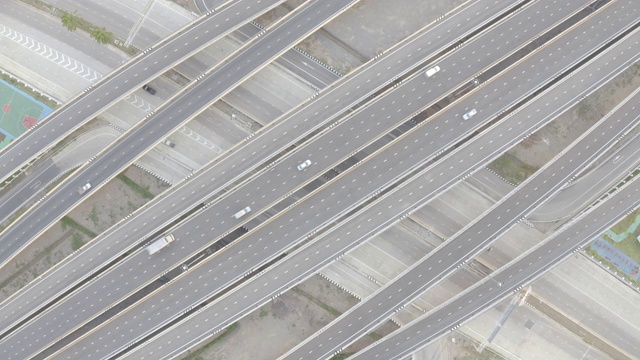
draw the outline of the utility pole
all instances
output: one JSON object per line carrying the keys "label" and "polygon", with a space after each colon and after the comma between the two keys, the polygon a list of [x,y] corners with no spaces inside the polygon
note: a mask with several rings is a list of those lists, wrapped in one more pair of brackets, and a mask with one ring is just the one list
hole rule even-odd
{"label": "utility pole", "polygon": [[145,6],[139,18],[136,22],[131,29],[125,42],[124,45],[126,47],[130,46],[134,38],[137,34],[140,28],[150,9],[155,1],[156,0],[149,0]]}

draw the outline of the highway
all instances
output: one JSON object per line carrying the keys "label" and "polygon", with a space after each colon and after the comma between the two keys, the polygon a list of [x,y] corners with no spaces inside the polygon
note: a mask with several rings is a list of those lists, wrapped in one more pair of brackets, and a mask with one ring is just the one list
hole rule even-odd
{"label": "highway", "polygon": [[[406,216],[407,212],[412,211],[470,174],[464,167],[449,165],[461,162],[475,165],[477,169],[509,148],[535,129],[551,120],[637,60],[638,56],[631,60],[620,54],[638,54],[640,35],[635,35],[563,82],[517,114],[519,119],[540,118],[540,124],[518,124],[517,137],[500,137],[511,140],[505,144],[492,142],[478,153],[472,147],[465,147],[424,171],[425,175],[419,177],[396,192],[385,195],[384,200],[369,207],[360,214],[349,217],[341,228],[290,255],[284,260],[227,295],[164,332],[152,341],[131,354],[131,358],[142,359],[157,359],[159,354],[166,354],[166,358],[171,358],[221,330],[318,271],[354,247],[381,232]],[[194,268],[178,281],[169,285],[154,297],[160,297],[159,301],[177,292],[186,299],[178,309],[184,309],[201,298],[207,298],[203,291],[213,289],[212,280],[204,281],[211,272],[222,267],[212,260],[209,264]],[[245,248],[234,252],[234,264],[243,264],[251,255],[245,255],[250,249]],[[485,134],[486,139],[501,138],[496,134],[501,134],[515,124],[506,122],[495,127],[495,135]],[[140,314],[157,304],[148,299],[134,314]],[[375,164],[363,163],[363,169],[356,169],[365,178]],[[313,218],[313,203],[297,211]],[[295,220],[297,216],[284,214],[283,224]],[[603,76],[596,78],[590,76],[596,68]],[[396,156],[389,156],[379,162],[391,162]],[[568,99],[566,93],[578,88],[581,92],[571,94]],[[106,330],[95,334],[94,340],[105,334]],[[299,234],[288,232],[280,235],[290,237]],[[336,199],[345,198],[346,194],[336,193]],[[226,251],[230,252],[243,244],[239,243]],[[419,159],[425,154],[417,152],[414,156]],[[411,143],[412,138],[408,137],[405,143]],[[324,203],[332,203],[330,197]],[[162,310],[163,318],[168,314]],[[152,319],[140,320],[145,323]],[[415,139],[424,134],[416,134]],[[371,224],[377,225],[372,230]],[[264,229],[265,236],[269,229]],[[121,325],[120,321],[113,325]]]}
{"label": "highway", "polygon": [[40,154],[54,146],[57,142],[108,107],[153,78],[212,42],[228,34],[246,22],[264,13],[283,2],[283,0],[260,0],[253,6],[246,6],[247,0],[235,0],[223,9],[197,20],[186,28],[179,31],[120,67],[59,108],[29,131],[23,134],[0,152],[0,180],[4,180]]}
{"label": "highway", "polygon": [[[258,248],[264,259],[266,251],[272,251],[275,256],[294,244],[287,241],[282,245],[282,239],[304,239],[308,234],[321,225],[333,221],[332,214],[340,213],[343,209],[332,205],[347,207],[351,203],[342,204],[344,199],[356,202],[360,198],[365,198],[382,184],[393,182],[395,175],[411,169],[413,165],[412,161],[419,161],[430,158],[429,148],[416,149],[411,147],[407,148],[406,144],[413,144],[424,138],[425,134],[434,130],[432,126],[437,126],[443,123],[439,123],[429,126],[424,126],[422,130],[389,149],[384,152],[390,154],[397,153],[379,160],[367,162],[361,165],[364,169],[359,168],[350,172],[349,176],[318,192],[314,197],[299,203],[296,207],[285,214],[281,215],[274,221],[257,230],[250,237],[258,239],[257,243],[263,242],[270,245],[264,249]],[[166,287],[135,310],[128,310],[127,316],[112,321],[109,326],[80,342],[75,348],[83,350],[79,353],[86,354],[85,350],[93,347],[89,343],[95,343],[95,339],[102,339],[115,338],[122,343],[121,347],[128,346],[132,334],[138,333],[141,329],[135,324],[125,324],[130,315],[145,319],[145,326],[162,323],[166,318],[172,318],[199,301],[208,296],[204,291],[216,292],[224,286],[249,273],[260,264],[255,262],[256,254],[251,248],[256,242],[245,243],[250,239],[245,239],[225,251],[221,256],[228,259],[213,258],[206,264],[193,269],[179,281]],[[158,312],[150,310],[153,308],[157,309],[160,302],[169,297],[176,295],[177,288],[181,294],[185,294],[185,300],[176,300],[176,306],[171,309],[163,309]],[[113,328],[124,329],[131,327],[126,339],[120,339],[119,333],[114,333]],[[440,178],[455,181],[460,175],[452,175],[446,164],[441,169],[450,172]],[[532,127],[520,128],[512,131],[521,131],[520,136],[524,135],[538,124],[531,124]],[[324,256],[318,256],[317,251],[313,253],[307,253],[307,260],[310,256],[317,260],[324,259]],[[385,174],[372,182],[368,173]],[[407,162],[401,161],[401,165],[390,169],[386,167],[397,165],[396,155],[398,159],[411,159]],[[314,219],[314,223],[309,224],[309,220],[302,223],[300,214],[305,214],[306,218]],[[482,98],[486,93],[480,91],[475,99],[469,99],[469,103]],[[226,270],[223,275],[216,269],[233,269],[237,277],[232,277],[234,273]],[[326,250],[324,245],[315,250],[335,251],[335,248]],[[202,230],[205,234],[211,232],[208,225]],[[297,225],[295,229],[290,224],[285,232],[284,225],[292,223]],[[495,105],[496,109],[492,110],[490,106],[486,106],[489,110],[499,112],[500,108]],[[217,277],[213,279],[208,276],[213,270]],[[493,87],[485,90],[489,94],[494,94]],[[506,131],[510,124],[505,124],[500,130]],[[439,173],[440,169],[434,169],[433,173]],[[450,128],[446,127],[442,131],[448,132]],[[357,188],[352,184],[358,184],[363,186]],[[464,108],[465,104],[461,104],[458,109]],[[72,306],[82,306],[80,302]],[[194,237],[200,234],[191,232]],[[497,88],[504,84],[495,84]],[[483,158],[478,158],[480,165]],[[301,261],[302,265],[306,266],[306,262]],[[533,59],[531,63],[539,63]],[[488,99],[487,103],[496,99]],[[452,125],[459,126],[456,121]],[[437,131],[432,136],[437,137]],[[203,284],[204,279],[210,279]],[[520,81],[517,77],[514,82]],[[463,171],[461,168],[454,171]],[[199,282],[201,286],[195,287]],[[526,71],[522,76],[527,76]],[[403,103],[396,106],[402,107]],[[538,71],[537,68],[530,71]],[[507,102],[511,99],[503,99]],[[148,313],[154,313],[149,317]],[[389,111],[394,112],[392,107]],[[129,272],[134,271],[133,267]],[[451,111],[456,112],[456,108]],[[376,170],[378,166],[382,167]]]}
{"label": "highway", "polygon": [[476,220],[448,240],[434,252],[411,267],[401,275],[387,284],[367,299],[355,306],[284,356],[283,359],[321,359],[328,358],[340,351],[385,321],[405,305],[435,285],[441,280],[463,265],[520,221],[543,202],[547,200],[571,180],[638,123],[640,116],[632,120],[623,115],[625,111],[636,114],[637,101],[630,101],[622,112],[604,119],[574,146],[557,157]]}
{"label": "highway", "polygon": [[[163,226],[186,211],[177,206],[186,202],[195,203],[210,194],[232,185],[233,181],[255,169],[262,161],[269,161],[269,155],[285,149],[322,124],[305,121],[322,110],[328,122],[336,116],[345,108],[350,108],[383,86],[394,76],[413,69],[423,58],[456,42],[458,38],[447,38],[443,35],[457,28],[461,18],[473,20],[464,24],[470,26],[459,30],[469,32],[484,22],[509,9],[510,1],[496,1],[493,6],[485,6],[479,1],[444,20],[438,26],[431,28],[399,45],[380,58],[357,70],[306,104],[256,136],[239,150],[230,153],[195,176],[187,183],[180,184],[168,195],[153,202],[159,211],[151,213],[146,207],[106,232],[77,254],[52,270],[3,304],[1,311],[3,318],[4,332],[34,311],[38,310],[41,302],[54,298],[118,256]],[[208,237],[194,244],[186,251],[178,254],[176,258],[183,258],[212,238]],[[429,46],[412,46],[426,39],[441,38],[437,41],[427,40]],[[276,141],[284,138],[283,134],[291,135],[291,142],[282,144]],[[196,195],[190,186],[200,189]],[[158,262],[162,255],[151,260]],[[327,109],[326,104],[336,104]],[[383,72],[389,77],[381,76]]]}
{"label": "highway", "polygon": [[[211,72],[167,102],[163,107],[148,115],[143,122],[132,128],[115,143],[105,149],[89,163],[82,167],[63,183],[49,193],[47,197],[31,208],[27,214],[13,224],[0,238],[0,261],[6,262],[50,226],[62,217],[85,197],[115,176],[185,122],[237,86],[246,78],[256,72],[292,46],[358,1],[356,0],[341,0],[334,2],[321,4],[317,1],[313,1],[303,6],[289,18],[244,47]],[[81,196],[77,189],[90,182],[93,187]]]}
{"label": "highway", "polygon": [[[556,221],[569,218],[593,201],[606,189],[610,188],[619,182],[636,168],[638,167],[640,160],[640,136],[636,136],[634,139],[627,142],[617,151],[587,174],[573,182],[552,199],[544,204],[531,215],[527,218],[531,221]],[[615,174],[619,176],[611,176]]]}
{"label": "highway", "polygon": [[[485,280],[470,288],[453,299],[410,324],[349,358],[360,360],[383,359],[388,360],[405,358],[415,351],[425,346],[445,334],[456,329],[461,325],[475,317],[536,279],[586,244],[593,240],[622,218],[640,206],[640,181],[634,181],[602,203],[568,224],[552,236],[547,241],[493,274]],[[499,282],[503,286],[496,286]]]}
{"label": "highway", "polygon": [[[147,253],[141,253],[118,266],[99,281],[93,283],[87,288],[68,299],[65,306],[82,307],[98,304],[103,307],[107,307],[110,301],[116,301],[132,289],[138,288],[148,281],[155,279],[164,269],[160,264],[170,264],[191,254],[198,244],[192,240],[188,247],[183,246],[174,253],[159,254],[141,264],[139,259],[148,257]],[[224,213],[233,214],[232,209],[245,207],[237,198],[228,196],[195,217],[189,222],[173,230],[177,238],[192,238],[208,240],[228,230],[229,218],[220,215]],[[267,171],[259,178],[252,180],[256,184],[275,184],[273,189],[263,189],[259,186],[244,185],[252,191],[242,195],[255,200],[249,205],[254,209],[267,208],[271,202],[278,200],[277,194],[287,193],[291,188],[293,181],[304,182],[306,178],[297,179],[295,174],[292,179],[279,180],[281,175],[290,174],[293,168],[308,155],[299,154],[294,158],[290,158],[274,167],[280,172]],[[379,107],[388,106],[382,103],[377,108],[361,112],[357,118],[347,121],[331,130],[336,136],[322,137],[322,141],[316,140],[311,148],[305,146],[305,153],[310,154],[321,153],[324,147],[332,146],[333,139],[342,137],[353,131],[354,123],[361,125],[379,111]],[[131,275],[132,271],[140,275],[132,278],[115,291],[103,296],[94,304],[86,301],[86,294],[110,282],[113,276],[119,278],[123,272]],[[421,107],[420,100],[425,94],[414,91],[417,87],[425,87],[427,80],[421,73],[404,86],[406,92],[413,93],[412,97],[402,101],[411,103],[417,101],[412,107],[404,108],[400,119],[410,115]],[[329,168],[340,157],[348,156],[353,150],[369,142],[368,137],[343,144],[336,153],[337,158],[327,157],[314,165],[316,171]],[[389,116],[375,126],[371,125],[371,136],[397,126],[398,119]],[[59,321],[58,315],[66,313],[60,305],[31,325],[35,327],[37,323],[43,323]],[[64,324],[62,334],[76,326],[78,322],[93,314],[95,310]],[[568,6],[554,16],[549,18],[546,22],[551,23],[558,18],[574,11],[574,6]],[[469,47],[455,56],[462,59],[475,51],[475,47]],[[502,55],[493,51],[486,61],[490,63]],[[396,110],[404,107],[399,104],[388,110],[388,114],[399,114]],[[468,82],[468,74],[458,73],[457,78]],[[521,17],[514,17],[513,23],[518,25],[526,14]],[[499,29],[494,32],[496,39],[504,31]],[[468,70],[471,74],[482,68],[480,63],[477,70],[473,68]],[[266,194],[276,194],[272,199],[266,198]],[[397,94],[395,98],[402,99],[404,94]],[[438,86],[442,91],[446,91],[444,86]],[[451,142],[449,138],[442,138],[446,142]],[[20,332],[28,335],[28,329]],[[193,229],[197,229],[198,235],[193,233]],[[140,266],[145,269],[133,270]],[[536,23],[533,28],[542,26]],[[255,261],[262,260],[257,256]]]}
{"label": "highway", "polygon": [[[373,114],[378,114],[385,111],[389,114],[396,114],[401,120],[415,112],[417,108],[407,107],[406,104],[420,108],[420,99],[424,94],[414,89],[428,87],[426,77],[420,74],[398,89],[405,88],[404,92],[394,95],[392,100],[381,102],[378,106],[365,109],[349,120],[331,130],[330,134],[336,134],[331,136],[326,135],[305,147],[303,151],[309,155],[298,154],[295,158],[289,158],[273,167],[273,171],[267,172],[251,181],[257,183],[255,190],[251,183],[245,184],[243,188],[248,188],[246,198],[255,199],[255,202],[248,203],[252,209],[261,209],[267,207],[269,199],[262,201],[267,196],[260,194],[281,193],[286,192],[289,186],[296,186],[295,181],[305,181],[306,179],[296,179],[297,175],[290,176],[295,166],[309,156],[323,152],[323,148],[332,146],[333,139],[340,138],[353,131],[354,123],[364,127],[364,122],[371,118]],[[193,245],[188,245],[192,247],[174,249],[172,253],[165,254],[159,253],[150,259],[152,266],[145,266],[141,269],[137,270],[145,261],[141,259],[148,258],[147,253],[142,253],[128,260],[112,270],[101,279],[93,283],[87,288],[69,298],[66,305],[61,305],[39,320],[38,323],[44,323],[58,321],[56,316],[60,313],[67,313],[66,307],[77,310],[88,305],[86,294],[91,294],[94,290],[109,284],[126,275],[134,273],[139,274],[115,291],[103,296],[97,301],[101,307],[106,307],[110,301],[114,301],[126,295],[126,289],[137,288],[143,285],[142,280],[147,279],[152,280],[161,273],[147,271],[156,264],[166,264],[154,271],[163,271],[167,263],[173,263],[174,259],[184,258],[193,252]],[[224,225],[227,220],[223,215],[226,211],[228,215],[234,212],[226,209],[241,208],[247,205],[239,202],[236,198],[229,197],[224,199],[193,218],[188,222],[172,230],[177,239],[204,238],[210,238],[230,230]],[[521,17],[514,17],[511,23],[507,23],[501,28],[497,28],[486,41],[490,41],[493,37],[497,38],[504,34],[504,29],[508,29],[516,25],[524,25],[519,22],[528,17],[528,13],[522,13]],[[431,157],[441,148],[461,135],[454,133],[451,139],[444,136],[435,136],[442,140],[429,147],[427,151],[431,151]],[[320,168],[311,171],[319,171],[318,176],[335,163],[336,159],[326,155],[325,159],[319,159],[313,166]],[[243,265],[243,268],[257,266],[256,262],[262,261],[266,257],[271,257],[278,254],[275,249],[264,249],[262,256],[255,255],[250,263]],[[426,132],[450,134],[448,126],[438,131],[438,127],[443,123],[430,123],[425,128]],[[377,130],[373,134],[395,125],[397,120],[392,119],[378,124],[379,129],[370,124],[370,129]],[[477,49],[479,45],[461,49],[455,57],[464,58]],[[549,23],[573,11],[574,7],[569,7],[547,19]],[[83,316],[71,322],[63,325],[63,329],[68,329],[85,317]],[[347,156],[354,150],[350,148],[336,148]],[[387,182],[389,175],[393,176],[393,172],[382,172],[386,175],[378,181]],[[459,127],[458,132],[465,134],[472,130]],[[512,97],[527,91],[523,88],[513,93]],[[389,102],[395,103],[396,99],[404,99],[400,102],[389,108]],[[354,141],[354,144],[345,144],[342,146],[364,146]],[[271,188],[258,184],[273,184],[278,187]],[[251,243],[247,244],[246,240],[237,246],[252,246]],[[332,216],[331,211],[324,211],[323,216]],[[153,321],[162,321],[164,317],[158,317]],[[242,276],[241,272],[229,275]],[[325,219],[317,219],[322,223],[328,221]],[[258,242],[263,240],[257,234]],[[532,7],[532,12],[540,8]],[[458,75],[464,77],[468,76],[463,73]],[[276,245],[279,239],[273,239]],[[500,54],[492,54],[491,56],[500,56]],[[433,84],[438,88],[445,87]],[[458,123],[460,115],[456,115]],[[495,100],[492,96],[488,101]],[[399,108],[404,112],[398,113]],[[284,181],[280,180],[284,174]],[[284,243],[282,246],[291,246]],[[295,182],[293,185],[287,183]],[[469,71],[476,71],[474,68]],[[237,247],[233,247],[234,252]],[[367,139],[357,140],[364,141]],[[253,210],[257,212],[261,210]]]}

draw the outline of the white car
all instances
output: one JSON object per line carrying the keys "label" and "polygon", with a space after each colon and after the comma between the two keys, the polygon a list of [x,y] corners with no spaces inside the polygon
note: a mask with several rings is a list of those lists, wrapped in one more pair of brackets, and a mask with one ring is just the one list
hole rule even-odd
{"label": "white car", "polygon": [[440,67],[438,66],[434,66],[426,71],[425,74],[427,77],[431,77],[436,74],[436,73],[440,71]]}
{"label": "white car", "polygon": [[463,117],[464,120],[468,120],[473,117],[473,116],[477,114],[477,110],[475,109],[471,109],[471,110],[464,114]]}
{"label": "white car", "polygon": [[234,214],[233,217],[236,219],[238,219],[245,215],[251,211],[251,208],[248,206]]}
{"label": "white car", "polygon": [[304,170],[306,168],[310,165],[311,165],[311,161],[310,160],[306,160],[298,165],[297,168],[300,171]]}
{"label": "white car", "polygon": [[88,183],[83,186],[79,188],[78,189],[78,193],[81,195],[85,193],[85,192],[91,188],[91,185],[92,184]]}

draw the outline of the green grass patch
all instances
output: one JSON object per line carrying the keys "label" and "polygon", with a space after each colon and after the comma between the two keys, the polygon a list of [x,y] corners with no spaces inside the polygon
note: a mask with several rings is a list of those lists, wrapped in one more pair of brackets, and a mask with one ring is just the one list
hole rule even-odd
{"label": "green grass patch", "polygon": [[490,164],[488,167],[509,181],[517,185],[524,181],[538,170],[538,168],[526,164],[510,154],[504,154]]}
{"label": "green grass patch", "polygon": [[136,183],[132,180],[123,174],[120,174],[116,176],[120,180],[132,190],[140,195],[144,198],[149,199],[153,199],[154,195],[153,194],[149,192],[148,187],[144,187]]}
{"label": "green grass patch", "polygon": [[268,316],[269,312],[265,309],[261,309],[259,315],[260,318],[264,318],[264,317]]}
{"label": "green grass patch", "polygon": [[342,313],[332,307],[315,298],[315,297],[308,293],[294,286],[293,291],[303,296],[314,303],[322,308],[336,317],[340,316]]}
{"label": "green grass patch", "polygon": [[339,353],[331,358],[330,360],[342,360],[346,359],[352,355],[354,354],[352,353]]}
{"label": "green grass patch", "polygon": [[208,349],[220,342],[232,333],[237,327],[237,323],[233,323],[227,328],[217,337],[201,348],[191,353],[183,359],[186,360],[203,360],[203,357],[200,355]]}
{"label": "green grass patch", "polygon": [[74,232],[72,236],[72,250],[75,251],[79,249],[86,244],[85,243],[83,240],[82,235],[78,232]]}
{"label": "green grass patch", "polygon": [[96,227],[97,227],[99,219],[98,218],[98,213],[97,206],[94,204],[92,208],[92,210],[90,214],[89,213],[89,218]]}
{"label": "green grass patch", "polygon": [[[621,234],[626,232],[636,220],[636,219],[640,213],[640,208],[631,214],[622,219],[620,222],[611,227],[611,231],[617,234]],[[637,236],[640,231],[640,227],[633,233]]]}
{"label": "green grass patch", "polygon": [[92,239],[96,237],[98,235],[97,234],[86,228],[67,216],[64,216],[61,220],[61,225],[63,230],[70,228],[81,232],[88,236]]}

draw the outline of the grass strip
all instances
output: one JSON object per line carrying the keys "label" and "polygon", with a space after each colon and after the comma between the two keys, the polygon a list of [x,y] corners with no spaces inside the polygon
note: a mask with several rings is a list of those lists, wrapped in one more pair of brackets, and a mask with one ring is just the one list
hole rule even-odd
{"label": "grass strip", "polygon": [[93,239],[97,236],[97,234],[86,228],[67,216],[64,216],[61,220],[61,225],[63,230],[67,230],[65,229],[70,228],[81,232]]}
{"label": "grass strip", "polygon": [[150,192],[149,192],[147,188],[143,187],[135,182],[134,181],[123,174],[118,174],[117,177],[120,180],[132,190],[140,195],[146,199],[153,199],[155,196]]}
{"label": "grass strip", "polygon": [[232,333],[236,329],[238,325],[237,323],[233,323],[227,328],[217,337],[199,349],[193,352],[186,356],[183,360],[203,360],[204,358],[199,356],[208,349],[220,342]]}

